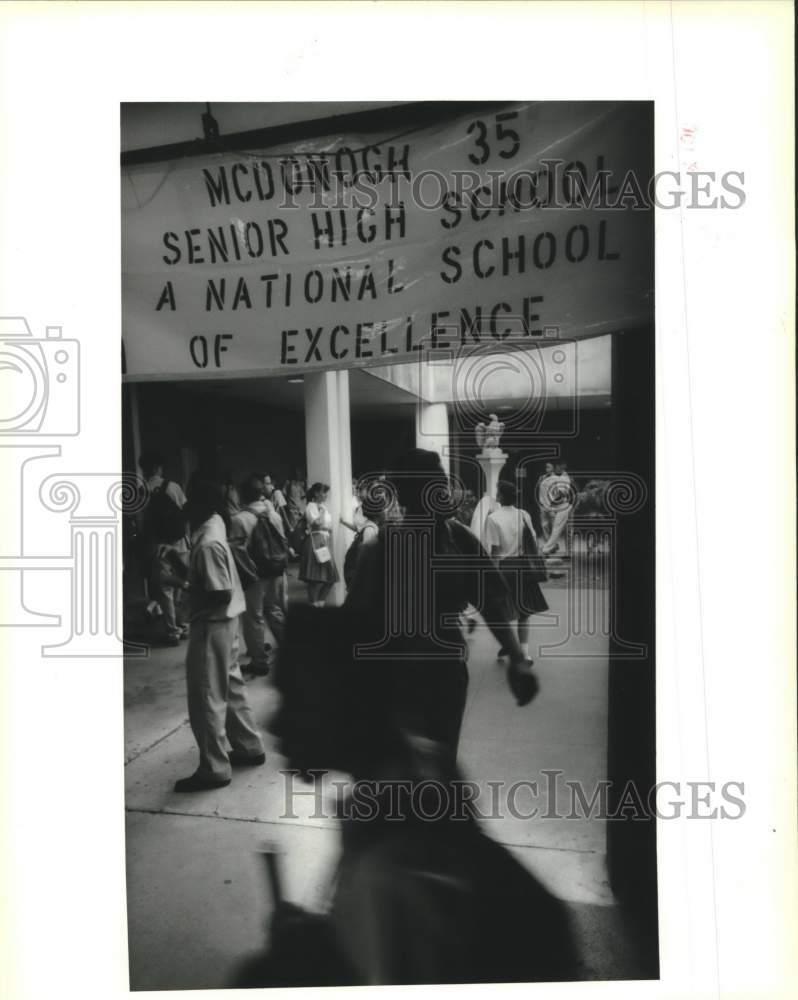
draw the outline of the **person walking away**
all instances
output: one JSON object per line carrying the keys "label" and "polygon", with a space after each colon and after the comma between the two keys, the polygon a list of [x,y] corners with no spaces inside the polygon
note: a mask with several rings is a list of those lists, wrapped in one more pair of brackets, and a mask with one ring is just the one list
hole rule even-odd
{"label": "person walking away", "polygon": [[[497,564],[508,590],[508,617],[517,623],[517,639],[524,656],[528,656],[529,621],[530,615],[548,610],[548,605],[537,580],[530,569],[529,560],[530,548],[537,552],[537,543],[534,528],[528,512],[517,507],[517,491],[514,484],[501,480],[497,487],[497,499],[500,506],[489,515],[486,521],[486,547]],[[500,656],[504,654],[504,650],[500,650]]]}
{"label": "person walking away", "polygon": [[307,584],[309,601],[314,606],[323,608],[330,591],[339,578],[332,553],[332,517],[326,506],[329,490],[329,485],[315,482],[307,492],[307,502],[305,512],[307,535],[303,543],[300,558],[299,579]]}
{"label": "person walking away", "polygon": [[249,552],[251,539],[259,517],[268,516],[268,504],[264,496],[264,483],[257,475],[253,475],[241,486],[241,497],[244,507],[231,518],[228,538],[244,589],[246,607],[241,617],[241,622],[245,645],[251,661],[246,672],[265,677],[269,672],[274,648],[279,641],[273,627],[275,623],[280,634],[284,620],[282,614],[277,624],[272,613],[269,623],[274,643],[267,641],[266,634],[267,625],[265,612],[266,594],[270,581],[260,573]]}
{"label": "person walking away", "polygon": [[180,485],[172,480],[166,480],[163,475],[164,459],[157,452],[144,452],[139,461],[149,497],[142,515],[141,532],[144,551],[145,570],[150,598],[156,601],[161,610],[168,644],[176,646],[188,635],[181,603],[181,595],[188,568],[188,539],[184,510],[186,498]]}
{"label": "person walking away", "polygon": [[346,607],[320,610],[297,606],[289,614],[286,653],[275,669],[280,704],[270,726],[294,775],[337,770],[352,776],[349,796],[338,804],[342,848],[324,912],[314,913],[275,897],[268,950],[245,961],[231,987],[386,985],[566,981],[580,978],[580,960],[568,911],[522,863],[481,829],[461,778],[439,746],[407,730],[394,693],[407,664],[389,659],[376,668],[351,654],[356,618]]}
{"label": "person walking away", "polygon": [[199,765],[193,775],[175,782],[175,792],[186,793],[223,787],[230,783],[232,766],[255,766],[265,763],[264,747],[247,700],[245,683],[238,663],[238,617],[245,609],[245,600],[227,537],[223,490],[213,483],[199,479],[191,486],[186,507],[192,532],[189,571],[190,628],[186,661],[186,673],[189,721],[199,752]]}
{"label": "person walking away", "polygon": [[470,530],[456,519],[448,481],[437,453],[415,448],[402,457],[384,485],[386,510],[396,496],[404,520],[386,522],[376,539],[363,546],[345,604],[357,616],[363,648],[373,645],[375,652],[361,654],[379,672],[388,658],[403,662],[403,668],[396,676],[398,686],[392,695],[408,729],[443,745],[453,761],[456,757],[468,686],[467,643],[457,622],[459,614],[472,604],[509,657],[506,680],[519,705],[529,704],[540,688],[530,661],[521,651],[515,631],[509,624],[506,584],[485,550]]}
{"label": "person walking away", "polygon": [[549,501],[548,490],[555,477],[554,464],[547,461],[544,468],[544,472],[538,479],[535,486],[535,499],[538,507],[541,535],[544,542],[548,541],[551,533],[554,516],[554,512]]}
{"label": "person walking away", "polygon": [[[575,501],[575,491],[571,477],[567,474],[567,466],[565,462],[555,463],[555,471],[554,475],[546,487],[547,498],[553,513],[553,519],[549,537],[542,547],[542,554],[547,555],[551,554],[568,556],[569,552],[567,533],[568,522]],[[560,549],[561,543],[563,547],[562,553]]]}
{"label": "person walking away", "polygon": [[284,544],[287,556],[285,568],[282,572],[267,576],[264,591],[264,614],[273,636],[278,644],[282,642],[287,604],[287,559],[294,555],[285,527],[284,513],[287,504],[283,493],[273,485],[271,476],[266,476],[263,483],[263,495],[266,513],[273,527]]}

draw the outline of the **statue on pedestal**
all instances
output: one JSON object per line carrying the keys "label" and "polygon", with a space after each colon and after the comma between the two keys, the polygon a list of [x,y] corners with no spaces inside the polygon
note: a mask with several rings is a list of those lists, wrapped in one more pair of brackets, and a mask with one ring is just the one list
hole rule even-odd
{"label": "statue on pedestal", "polygon": [[486,455],[497,454],[501,453],[500,443],[500,439],[505,427],[504,423],[499,421],[496,414],[490,414],[490,421],[487,425],[480,421],[476,426],[475,431],[475,435],[477,443],[482,450],[481,454]]}

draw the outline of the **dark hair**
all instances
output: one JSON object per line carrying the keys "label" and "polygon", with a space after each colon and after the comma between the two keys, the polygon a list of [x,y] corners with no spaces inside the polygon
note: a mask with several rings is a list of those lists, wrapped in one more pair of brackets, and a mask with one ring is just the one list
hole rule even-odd
{"label": "dark hair", "polygon": [[197,478],[189,484],[185,509],[188,517],[193,520],[206,520],[215,513],[219,514],[225,522],[227,528],[231,524],[225,501],[224,490],[219,483],[207,479]]}
{"label": "dark hair", "polygon": [[148,451],[142,453],[139,459],[139,465],[146,477],[152,476],[157,468],[163,468],[164,462],[164,458],[159,452],[153,451]]}
{"label": "dark hair", "polygon": [[321,494],[329,492],[330,488],[328,484],[316,482],[306,491],[306,499],[314,503]]}
{"label": "dark hair", "polygon": [[400,503],[409,515],[430,515],[438,519],[450,516],[455,513],[448,478],[443,468],[439,454],[433,451],[416,448],[407,452],[396,462],[394,470],[388,474],[388,478],[394,486]]}
{"label": "dark hair", "polygon": [[260,499],[263,492],[263,481],[262,477],[256,474],[252,474],[242,483],[240,493],[241,499],[244,504],[250,504]]}
{"label": "dark hair", "polygon": [[500,480],[497,485],[497,497],[501,505],[506,506],[515,506],[517,501],[517,490],[514,484],[505,480]]}

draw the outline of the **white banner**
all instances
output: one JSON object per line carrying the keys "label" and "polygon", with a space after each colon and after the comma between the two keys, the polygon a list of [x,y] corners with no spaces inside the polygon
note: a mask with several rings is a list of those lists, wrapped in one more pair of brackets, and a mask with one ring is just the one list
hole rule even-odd
{"label": "white banner", "polygon": [[286,148],[222,152],[124,168],[122,178],[123,338],[127,379],[255,376],[390,363],[417,358],[424,346],[451,347],[526,337],[579,338],[653,323],[653,212],[644,207],[653,138],[650,103],[518,103],[486,114],[467,114],[436,125],[404,129],[403,135],[327,135]]}

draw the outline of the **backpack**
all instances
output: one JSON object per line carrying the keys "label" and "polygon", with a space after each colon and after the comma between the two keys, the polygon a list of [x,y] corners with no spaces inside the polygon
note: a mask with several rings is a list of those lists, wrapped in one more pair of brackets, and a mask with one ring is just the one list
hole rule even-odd
{"label": "backpack", "polygon": [[151,492],[150,499],[145,509],[143,526],[145,535],[149,540],[159,543],[175,543],[186,535],[186,519],[182,510],[174,500],[167,492],[169,481],[165,480],[162,484]]}
{"label": "backpack", "polygon": [[257,572],[259,578],[271,578],[279,576],[286,570],[288,563],[288,544],[285,538],[279,530],[271,521],[266,513],[258,515],[249,540],[248,551]]}

